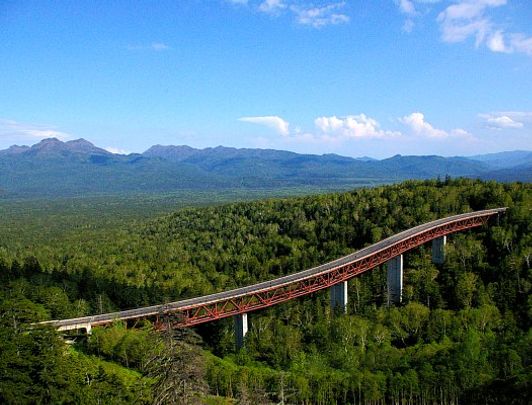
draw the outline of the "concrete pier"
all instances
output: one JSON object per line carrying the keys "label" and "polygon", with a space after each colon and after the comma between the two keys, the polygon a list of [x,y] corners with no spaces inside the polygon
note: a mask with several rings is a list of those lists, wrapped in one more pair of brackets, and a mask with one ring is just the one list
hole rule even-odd
{"label": "concrete pier", "polygon": [[348,286],[347,281],[345,281],[330,287],[330,302],[332,311],[339,310],[343,313],[347,313],[348,291]]}
{"label": "concrete pier", "polygon": [[401,303],[402,299],[403,283],[403,254],[395,257],[387,262],[387,283],[388,301],[388,305],[393,304]]}
{"label": "concrete pier", "polygon": [[242,313],[244,314],[240,314],[233,316],[234,320],[235,340],[236,348],[239,349],[243,347],[245,337],[248,331],[248,322],[247,313]]}
{"label": "concrete pier", "polygon": [[433,263],[438,264],[443,264],[445,260],[445,247],[447,240],[446,241],[446,236],[443,236],[432,240],[432,259]]}

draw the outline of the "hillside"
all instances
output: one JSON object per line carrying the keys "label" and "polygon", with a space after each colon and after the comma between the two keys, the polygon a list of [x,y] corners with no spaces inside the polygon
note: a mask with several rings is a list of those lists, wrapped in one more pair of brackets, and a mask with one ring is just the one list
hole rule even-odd
{"label": "hillside", "polygon": [[507,181],[528,181],[530,174],[527,168],[513,171],[507,165],[501,169],[501,159],[507,162],[512,154],[519,153],[517,163],[523,165],[526,160],[525,152],[509,152],[502,157],[476,157],[472,159],[459,157],[423,156],[396,156],[381,160],[345,157],[333,154],[317,155],[299,154],[286,151],[262,149],[241,149],[222,147],[195,149],[188,146],[153,146],[142,154],[119,155],[113,154],[82,139],[65,142],[50,138],[31,146],[13,146],[0,152],[0,197],[7,198],[86,196],[132,193],[160,193],[184,190],[224,190],[245,189],[275,190],[283,188],[299,188],[336,190],[359,186],[387,183],[410,179],[457,177],[477,177]]}
{"label": "hillside", "polygon": [[[457,180],[414,182],[319,196],[238,203],[216,207],[190,208],[144,223],[134,222],[88,235],[84,226],[75,233],[58,233],[56,238],[38,239],[32,244],[22,244],[17,233],[0,232],[0,307],[5,316],[0,318],[0,397],[3,402],[61,402],[69,399],[81,403],[152,403],[162,388],[177,381],[188,388],[176,394],[182,403],[277,403],[289,395],[291,403],[412,403],[526,404],[530,388],[530,272],[532,188],[526,184],[503,184],[463,179]],[[301,270],[345,254],[420,223],[455,213],[507,205],[508,213],[490,226],[450,236],[444,266],[431,264],[430,250],[423,247],[405,254],[405,285],[403,305],[386,307],[386,272],[380,269],[350,281],[348,314],[341,317],[330,312],[328,294],[324,292],[250,314],[250,331],[243,351],[234,351],[231,318],[174,334],[157,334],[149,322],[95,329],[87,340],[78,338],[69,352],[54,332],[24,328],[29,321],[86,315],[165,302],[232,288]]]}
{"label": "hillside", "polygon": [[528,151],[513,151],[511,152],[506,152],[494,153],[482,155],[478,155],[469,157],[469,159],[478,161],[483,162],[489,165],[495,169],[501,169],[514,167],[519,166],[532,166],[532,152]]}

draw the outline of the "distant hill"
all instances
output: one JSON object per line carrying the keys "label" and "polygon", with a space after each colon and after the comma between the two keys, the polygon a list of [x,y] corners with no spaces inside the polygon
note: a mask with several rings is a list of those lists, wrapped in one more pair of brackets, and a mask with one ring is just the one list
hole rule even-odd
{"label": "distant hill", "polygon": [[494,153],[482,155],[479,155],[468,157],[468,159],[474,160],[486,163],[493,168],[501,169],[514,167],[519,166],[532,166],[532,151],[517,151],[513,151]]}
{"label": "distant hill", "polygon": [[109,152],[96,146],[82,138],[75,140],[63,142],[55,138],[49,138],[42,141],[32,146],[33,147],[15,145],[5,150],[0,151],[0,156],[7,156],[20,155],[20,157],[32,157],[40,159],[60,159],[72,157],[77,157],[81,158],[87,155],[99,155],[108,156],[113,155]]}
{"label": "distant hill", "polygon": [[448,175],[453,177],[462,176],[474,177],[480,175],[488,170],[488,165],[460,157],[454,157],[446,158],[439,156],[405,156],[397,155],[391,158],[378,161],[375,165],[385,168],[387,172],[398,173],[399,177],[418,179],[439,177]]}
{"label": "distant hill", "polygon": [[481,175],[480,178],[488,180],[495,180],[503,182],[515,181],[517,180],[523,182],[532,182],[532,163],[527,164],[519,165],[518,166],[490,171]]}
{"label": "distant hill", "polygon": [[332,154],[319,155],[299,154],[292,152],[267,149],[238,149],[219,146],[214,148],[198,149],[182,146],[164,146],[158,145],[145,152],[144,156],[155,157],[193,164],[209,172],[227,175],[241,175],[245,173],[251,173],[255,176],[262,177],[285,178],[315,179],[388,179],[401,180],[407,178],[429,178],[448,175],[455,176],[468,176],[479,175],[487,170],[488,166],[484,163],[457,157],[445,158],[438,156],[403,156],[399,155],[381,161],[367,157],[359,158],[353,158]]}
{"label": "distant hill", "polygon": [[388,159],[378,160],[366,157],[352,158],[334,154],[314,155],[267,149],[240,149],[220,146],[212,148],[198,149],[187,146],[153,146],[143,153],[125,155],[113,154],[83,139],[64,142],[51,137],[31,146],[13,146],[0,152],[0,198],[86,195],[137,192],[165,192],[181,190],[256,189],[274,189],[284,187],[313,187],[335,189],[412,179],[464,176],[499,179],[504,181],[517,180],[530,181],[530,172],[526,152],[506,152],[519,154],[513,160],[520,163],[514,171],[507,166],[501,166],[508,155],[493,156],[487,155],[472,158],[431,156],[395,156]]}
{"label": "distant hill", "polygon": [[117,155],[96,147],[89,142],[82,140],[63,142],[56,139],[46,139],[29,148],[13,147],[0,152],[0,187],[3,191],[3,196],[60,196],[128,192],[161,191],[196,188],[200,184],[201,188],[210,189],[224,187],[235,187],[238,182],[206,173],[200,169],[191,165],[171,162],[161,159],[152,159],[139,154]]}

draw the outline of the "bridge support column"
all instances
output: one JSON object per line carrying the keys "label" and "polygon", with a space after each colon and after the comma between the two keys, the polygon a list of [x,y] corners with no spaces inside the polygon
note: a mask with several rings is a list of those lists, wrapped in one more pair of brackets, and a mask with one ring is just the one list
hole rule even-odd
{"label": "bridge support column", "polygon": [[447,240],[446,241],[446,236],[443,236],[432,240],[432,259],[433,263],[438,264],[443,264],[445,260],[445,247]]}
{"label": "bridge support column", "polygon": [[234,320],[235,340],[237,350],[243,347],[244,343],[244,338],[248,331],[248,322],[247,313],[242,313],[244,314],[239,314],[234,316]]}
{"label": "bridge support column", "polygon": [[387,283],[388,301],[388,305],[393,304],[401,303],[402,299],[403,281],[403,255],[400,255],[393,258],[387,262]]}
{"label": "bridge support column", "polygon": [[347,280],[338,284],[334,285],[330,288],[330,300],[331,308],[333,311],[337,309],[341,310],[343,313],[347,313],[348,291],[348,287]]}

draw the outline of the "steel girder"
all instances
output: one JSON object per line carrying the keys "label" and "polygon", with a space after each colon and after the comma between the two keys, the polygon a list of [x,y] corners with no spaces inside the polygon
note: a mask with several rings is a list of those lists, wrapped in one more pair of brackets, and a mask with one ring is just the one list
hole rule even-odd
{"label": "steel girder", "polygon": [[372,254],[335,268],[330,269],[323,273],[316,274],[304,279],[239,296],[193,306],[163,311],[157,316],[155,327],[160,330],[171,328],[188,327],[224,318],[265,308],[302,296],[331,287],[336,284],[350,279],[374,268],[407,251],[439,237],[464,230],[481,226],[487,223],[491,215],[462,219],[441,225],[408,237],[394,244]]}

